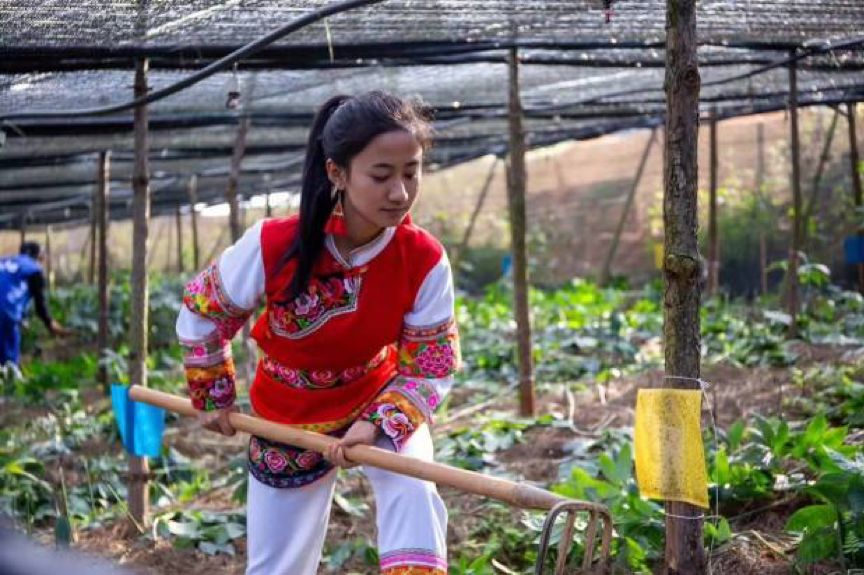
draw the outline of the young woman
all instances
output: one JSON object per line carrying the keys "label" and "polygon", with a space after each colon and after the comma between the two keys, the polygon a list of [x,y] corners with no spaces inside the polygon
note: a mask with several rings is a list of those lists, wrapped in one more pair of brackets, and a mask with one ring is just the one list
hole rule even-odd
{"label": "young woman", "polygon": [[[260,362],[249,394],[253,410],[260,417],[339,437],[341,442],[324,455],[252,436],[249,444],[248,575],[315,575],[320,560],[336,477],[335,466],[350,467],[343,447],[368,443],[431,461],[434,454],[429,430],[433,412],[448,393],[459,359],[452,276],[445,250],[432,235],[411,223],[409,212],[419,192],[424,152],[430,143],[431,126],[418,105],[378,91],[352,97],[339,96],[325,102],[315,118],[308,140],[299,217],[260,221],[187,287],[176,329],[186,351],[186,372],[191,396],[205,427],[230,435],[234,432],[226,419],[235,398],[234,371],[229,342],[263,300],[267,306],[251,332],[260,349]],[[447,574],[447,512],[433,484],[373,468],[365,468],[376,498],[379,557],[382,574]]]}

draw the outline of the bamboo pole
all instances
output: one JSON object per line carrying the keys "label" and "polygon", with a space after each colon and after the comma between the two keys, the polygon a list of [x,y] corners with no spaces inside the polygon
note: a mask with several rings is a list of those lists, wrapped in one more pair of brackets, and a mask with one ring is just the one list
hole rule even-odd
{"label": "bamboo pole", "polygon": [[[800,147],[799,138],[797,64],[793,59],[789,65],[790,98],[789,103],[791,149],[793,205],[792,216],[792,232],[787,279],[787,310],[791,320],[788,333],[790,337],[796,337],[798,333],[797,324],[797,318],[799,311],[799,290],[798,280],[799,254],[802,247],[802,224],[801,220],[802,206],[802,198],[800,180]],[[791,56],[796,55],[793,50]]]}
{"label": "bamboo pole", "polygon": [[499,159],[496,155],[493,159],[474,209],[470,217],[469,222],[464,232],[454,258],[453,269],[458,270],[462,259],[467,248],[475,225],[483,206],[492,182],[494,178],[495,170],[498,164]]}
{"label": "bamboo pole", "polygon": [[839,117],[839,108],[835,108],[827,136],[821,152],[809,197],[805,205],[802,218],[803,232],[803,239],[806,243],[810,239],[808,231],[810,220],[813,216],[814,207],[816,203],[823,174],[830,152]]}
{"label": "bamboo pole", "polygon": [[[132,385],[147,386],[148,313],[149,293],[148,289],[147,260],[150,213],[150,199],[148,153],[148,110],[146,105],[136,106],[134,113],[134,133],[135,159],[133,179],[133,210],[134,214],[133,235],[132,302],[130,334],[129,380]],[[146,527],[149,503],[148,493],[149,465],[146,457],[129,456],[128,508],[135,527]],[[147,94],[147,78],[148,60],[136,60],[135,83],[134,88],[136,99]]]}
{"label": "bamboo pole", "polygon": [[246,138],[250,122],[249,116],[244,116],[239,121],[231,160],[229,177],[226,192],[226,200],[230,207],[229,223],[232,244],[238,241],[242,234],[242,227],[240,219],[240,212],[238,196],[237,192],[241,166],[245,152]]}
{"label": "bamboo pole", "polygon": [[716,111],[714,112],[709,122],[710,142],[710,173],[709,206],[708,239],[708,287],[710,296],[716,296],[719,282],[719,246],[717,212],[718,164],[717,127]]}
{"label": "bamboo pole", "polygon": [[178,205],[175,212],[177,244],[177,272],[182,275],[184,273],[183,248],[183,225],[180,205]]}
{"label": "bamboo pole", "polygon": [[[764,208],[766,204],[764,200],[765,156],[764,123],[760,122],[757,126],[757,159],[756,182],[756,190],[757,196],[760,200],[759,204],[760,208]],[[760,225],[759,227],[759,244],[760,254],[759,258],[760,274],[760,281],[761,293],[764,295],[768,293],[767,251],[766,234]]]}
{"label": "bamboo pole", "polygon": [[272,218],[272,213],[271,196],[272,188],[271,179],[269,174],[264,174],[263,178],[265,187],[265,218]]}
{"label": "bamboo pole", "polygon": [[45,273],[48,291],[53,291],[55,282],[53,264],[52,241],[52,227],[50,224],[45,226]]}
{"label": "bamboo pole", "polygon": [[93,191],[91,198],[90,221],[90,249],[88,265],[88,283],[94,286],[96,279],[96,260],[98,256],[97,221],[97,206],[99,190],[98,185]]}
{"label": "bamboo pole", "polygon": [[99,319],[97,342],[97,355],[100,359],[98,374],[98,379],[106,395],[110,394],[109,377],[107,367],[104,363],[105,351],[108,347],[109,313],[108,270],[108,244],[107,239],[109,212],[110,151],[102,151],[99,156],[99,175],[98,215],[99,247],[98,279]]}
{"label": "bamboo pole", "polygon": [[[354,462],[372,466],[499,500],[521,508],[547,510],[568,499],[529,484],[520,484],[511,481],[398,454],[385,449],[364,445],[357,445],[345,449],[347,458]],[[229,422],[237,430],[276,441],[324,453],[331,444],[338,442],[337,438],[235,412],[229,414]],[[189,399],[134,385],[128,394],[132,400],[151,404],[186,416],[195,417],[197,412]],[[608,511],[603,505],[587,503],[593,510],[608,516]]]}
{"label": "bamboo pole", "polygon": [[[860,211],[862,204],[862,185],[860,171],[860,160],[857,140],[856,117],[856,103],[851,103],[847,105],[847,121],[849,133],[850,157],[851,176],[853,185],[853,198],[855,206],[859,211],[858,215],[859,221],[861,216]],[[859,292],[864,294],[864,263],[860,262],[857,265],[859,288]],[[860,236],[864,235],[864,229],[859,228],[858,235]]]}
{"label": "bamboo pole", "polygon": [[[666,374],[680,379],[665,379],[663,387],[697,388],[700,375],[699,257],[697,236],[698,146],[698,120],[700,81],[697,56],[696,0],[666,0],[666,57],[665,80],[666,104],[666,153],[664,171],[664,307],[664,349]],[[666,544],[664,573],[680,575],[700,574],[705,572],[706,563],[703,545],[703,510],[687,503],[667,501],[665,505]],[[702,459],[693,464],[703,465]]]}
{"label": "bamboo pole", "polygon": [[611,267],[618,249],[621,237],[628,218],[649,157],[650,151],[656,139],[657,133],[656,127],[652,129],[642,154],[632,183],[608,253],[604,262],[600,277],[600,284],[605,286],[608,282],[611,274]]}
{"label": "bamboo pole", "polygon": [[528,294],[526,235],[526,207],[525,203],[526,181],[524,131],[522,121],[522,108],[520,94],[518,51],[511,47],[508,60],[509,76],[509,141],[508,200],[511,234],[512,266],[517,332],[517,350],[520,387],[520,415],[527,417],[535,415],[535,401],[529,301]]}
{"label": "bamboo pole", "polygon": [[197,202],[197,175],[193,174],[190,178],[187,190],[189,199],[192,235],[193,269],[197,272],[200,268],[199,236],[196,206]]}

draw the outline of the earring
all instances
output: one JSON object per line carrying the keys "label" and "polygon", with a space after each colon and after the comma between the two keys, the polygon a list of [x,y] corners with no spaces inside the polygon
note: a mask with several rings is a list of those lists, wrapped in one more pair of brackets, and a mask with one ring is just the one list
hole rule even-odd
{"label": "earring", "polygon": [[344,214],[342,202],[343,194],[335,184],[331,192],[331,197],[336,199],[335,205],[325,225],[324,229],[325,233],[337,236],[343,236],[347,235],[347,229],[344,218]]}

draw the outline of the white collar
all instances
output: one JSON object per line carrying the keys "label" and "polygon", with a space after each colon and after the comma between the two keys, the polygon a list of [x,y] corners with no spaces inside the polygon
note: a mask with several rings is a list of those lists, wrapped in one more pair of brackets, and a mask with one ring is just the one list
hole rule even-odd
{"label": "white collar", "polygon": [[386,247],[395,235],[396,227],[388,227],[383,230],[383,232],[369,242],[352,250],[349,254],[349,261],[345,261],[342,255],[337,248],[332,234],[327,234],[325,240],[325,244],[328,250],[335,259],[342,265],[349,268],[364,265],[381,253]]}

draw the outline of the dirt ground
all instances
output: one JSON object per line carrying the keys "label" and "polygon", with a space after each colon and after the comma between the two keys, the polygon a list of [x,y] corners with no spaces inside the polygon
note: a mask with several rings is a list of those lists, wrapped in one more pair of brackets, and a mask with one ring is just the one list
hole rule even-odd
{"label": "dirt ground", "polygon": [[[497,454],[498,472],[505,472],[516,478],[544,484],[556,482],[559,465],[568,455],[567,444],[576,439],[596,436],[602,429],[632,426],[637,388],[655,384],[662,375],[655,370],[611,381],[605,391],[605,403],[599,402],[597,389],[588,389],[569,398],[554,387],[537,398],[541,413],[573,414],[574,429],[558,427],[540,427],[527,430],[523,442]],[[149,538],[125,539],[118,525],[80,531],[76,548],[83,552],[104,557],[137,573],[149,575],[243,573],[245,562],[245,540],[235,541],[236,556],[210,556],[196,551],[176,549],[168,541]],[[732,542],[713,552],[711,561],[714,573],[775,574],[791,572],[792,540],[781,531],[786,519],[795,509],[793,505],[778,505],[733,524],[736,536]],[[766,415],[780,413],[783,395],[794,392],[788,369],[740,368],[724,364],[704,368],[703,378],[713,384],[710,392],[720,427],[753,413]],[[182,422],[168,433],[167,440],[186,455],[216,466],[243,450],[244,438],[207,438],[202,442],[196,438],[190,422]],[[450,512],[449,542],[452,550],[465,543],[467,535],[488,511],[488,502],[446,488],[441,491]],[[374,542],[374,521],[357,521],[334,504],[327,540],[332,543],[365,537]],[[801,345],[799,349],[799,368],[819,362],[862,363],[861,354],[845,349]],[[338,487],[344,496],[365,498],[370,507],[369,518],[375,513],[370,490],[358,473],[341,478]],[[195,508],[217,510],[236,508],[227,490],[217,490],[193,502]],[[347,574],[372,574],[378,571],[359,560],[351,560],[338,571]],[[514,413],[516,406],[515,397],[493,402],[484,412]],[[441,430],[471,423],[470,415],[460,421],[443,422]],[[519,513],[513,513],[513,525],[518,525]],[[319,573],[333,573],[322,565]],[[452,407],[451,413],[459,413],[459,405]]]}

